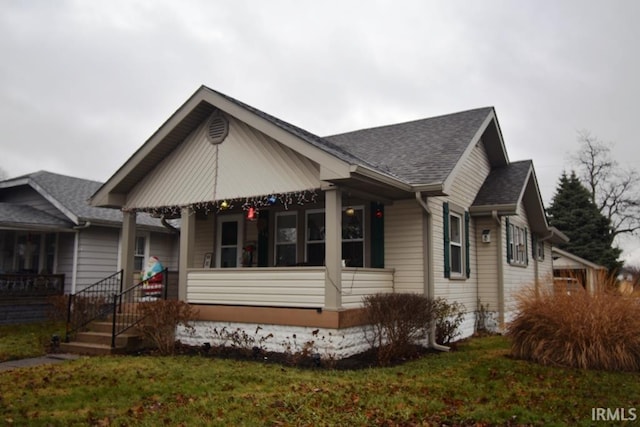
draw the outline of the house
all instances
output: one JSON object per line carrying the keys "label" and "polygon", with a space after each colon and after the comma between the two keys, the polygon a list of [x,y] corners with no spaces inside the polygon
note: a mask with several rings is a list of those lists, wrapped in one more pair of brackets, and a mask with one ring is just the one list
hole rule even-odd
{"label": "house", "polygon": [[326,137],[320,137],[203,85],[159,128],[91,198],[91,206],[116,208],[123,211],[124,233],[121,250],[125,272],[133,270],[134,239],[132,231],[141,213],[181,219],[179,269],[179,297],[199,310],[195,336],[180,335],[183,342],[200,343],[211,341],[214,328],[244,329],[252,336],[258,328],[274,335],[273,342],[284,342],[295,333],[298,342],[331,336],[331,349],[340,357],[362,351],[362,296],[382,292],[412,292],[462,302],[468,311],[462,328],[465,335],[473,333],[476,312],[482,307],[491,312],[501,327],[513,314],[515,294],[525,286],[552,282],[551,245],[567,238],[547,224],[532,161],[509,162],[494,108],[490,107]]}
{"label": "house", "polygon": [[608,274],[608,269],[604,266],[596,264],[569,252],[553,246],[552,250],[554,274],[554,281],[558,289],[562,289],[569,292],[576,287],[584,289],[592,293],[596,291],[598,284],[598,280],[602,281]]}
{"label": "house", "polygon": [[[98,182],[42,171],[6,180],[0,182],[0,298],[5,299],[33,295],[33,289],[26,288],[44,281],[54,286],[49,293],[74,293],[117,272],[121,264],[119,251],[122,226],[122,213],[116,210],[88,206],[87,199],[103,185]],[[162,225],[159,219],[152,218],[148,215],[140,215],[134,235],[133,269],[139,273],[150,255],[156,255],[171,269],[177,269],[177,235]],[[11,314],[3,310],[6,316],[0,316],[0,320],[10,321]],[[131,281],[135,280],[134,272],[130,270]],[[12,299],[11,304],[17,303]]]}

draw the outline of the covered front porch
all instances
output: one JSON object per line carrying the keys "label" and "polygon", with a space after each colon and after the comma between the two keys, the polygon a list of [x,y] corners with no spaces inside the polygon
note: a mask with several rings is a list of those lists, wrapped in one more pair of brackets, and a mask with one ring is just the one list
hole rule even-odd
{"label": "covered front porch", "polygon": [[[334,186],[321,189],[282,194],[221,200],[152,212],[161,216],[179,217],[180,237],[178,295],[180,299],[195,305],[209,306],[258,307],[323,311],[344,311],[361,307],[364,295],[394,291],[394,269],[384,268],[384,205]],[[121,249],[124,264],[131,264],[133,249],[131,234],[135,227],[136,211],[125,211],[124,235],[122,240],[125,244]]]}

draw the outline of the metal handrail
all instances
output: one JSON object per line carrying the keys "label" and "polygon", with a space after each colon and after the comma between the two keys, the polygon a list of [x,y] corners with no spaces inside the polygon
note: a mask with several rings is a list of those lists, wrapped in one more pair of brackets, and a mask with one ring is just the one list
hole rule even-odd
{"label": "metal handrail", "polygon": [[122,294],[123,278],[123,269],[76,293],[69,295],[67,311],[67,320],[65,341],[69,342],[72,335],[76,333],[88,324],[93,321],[100,318],[105,318],[113,310],[118,308],[111,305],[115,303],[112,296]]}
{"label": "metal handrail", "polygon": [[[139,303],[161,299],[167,300],[168,280],[168,269],[164,269],[148,279],[144,280],[130,288],[127,289],[116,295],[113,295],[112,310],[112,336],[111,347],[114,348],[116,343],[116,337],[139,324],[144,318],[139,309]],[[153,279],[162,274],[161,287],[156,284],[161,282]]]}

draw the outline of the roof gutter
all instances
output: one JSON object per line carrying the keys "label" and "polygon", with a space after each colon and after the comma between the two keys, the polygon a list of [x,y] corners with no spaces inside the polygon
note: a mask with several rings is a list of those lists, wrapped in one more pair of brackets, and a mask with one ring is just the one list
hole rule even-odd
{"label": "roof gutter", "polygon": [[[434,274],[434,268],[433,239],[429,238],[424,242],[426,255],[424,256],[425,270],[425,276],[426,282],[425,293],[427,297],[433,299],[435,295]],[[427,203],[423,200],[420,192],[415,192],[415,197],[418,204],[426,214],[424,215],[427,231],[427,236],[433,236],[433,224],[431,211]],[[439,344],[435,342],[436,330],[435,322],[434,321],[430,327],[429,335],[429,345],[433,348],[440,351],[448,352],[451,348]]]}
{"label": "roof gutter", "polygon": [[368,167],[361,165],[352,165],[350,168],[350,172],[354,174],[358,174],[365,177],[370,178],[398,189],[409,192],[412,191],[412,186],[396,178],[389,175],[378,172]]}

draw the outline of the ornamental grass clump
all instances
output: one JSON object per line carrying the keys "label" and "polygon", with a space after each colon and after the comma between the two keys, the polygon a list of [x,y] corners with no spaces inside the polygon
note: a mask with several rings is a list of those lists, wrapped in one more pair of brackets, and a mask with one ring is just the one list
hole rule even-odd
{"label": "ornamental grass clump", "polygon": [[590,293],[581,289],[572,291],[547,289],[536,291],[531,288],[518,297],[518,313],[513,321],[508,325],[507,336],[511,338],[511,353],[514,357],[534,361],[543,365],[553,365],[589,369],[595,369],[615,371],[640,371],[640,299],[622,295],[612,290],[614,279],[600,278],[596,291]]}

